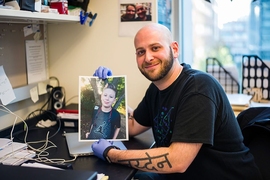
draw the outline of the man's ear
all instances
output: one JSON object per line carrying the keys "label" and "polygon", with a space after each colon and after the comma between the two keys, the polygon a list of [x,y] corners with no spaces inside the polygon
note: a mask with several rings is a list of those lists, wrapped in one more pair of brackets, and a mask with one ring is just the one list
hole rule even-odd
{"label": "man's ear", "polygon": [[177,42],[175,41],[171,43],[171,47],[173,52],[173,56],[174,58],[178,58],[179,54],[179,46]]}

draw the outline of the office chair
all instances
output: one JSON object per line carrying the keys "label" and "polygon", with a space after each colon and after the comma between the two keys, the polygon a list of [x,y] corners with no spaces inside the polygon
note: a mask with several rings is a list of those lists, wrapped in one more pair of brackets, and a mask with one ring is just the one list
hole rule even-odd
{"label": "office chair", "polygon": [[240,86],[238,82],[232,75],[229,71],[224,68],[220,61],[216,58],[208,57],[206,60],[206,72],[214,76],[219,82],[227,94],[238,94],[240,89]]}
{"label": "office chair", "polygon": [[263,179],[268,180],[270,179],[269,162],[270,164],[270,107],[253,107],[241,112],[237,117],[238,122],[242,131],[242,132],[244,139],[244,144],[249,148],[251,153],[253,154],[255,162],[261,172]]}

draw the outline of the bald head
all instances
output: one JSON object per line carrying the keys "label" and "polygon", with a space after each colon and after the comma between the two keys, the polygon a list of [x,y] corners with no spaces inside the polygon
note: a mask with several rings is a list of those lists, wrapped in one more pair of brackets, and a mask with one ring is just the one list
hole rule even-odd
{"label": "bald head", "polygon": [[167,42],[169,44],[173,42],[172,35],[170,31],[166,26],[156,23],[151,23],[141,28],[136,34],[134,40],[135,47],[138,40],[142,39],[141,37],[147,36],[149,37],[150,35],[155,37],[160,38]]}
{"label": "bald head", "polygon": [[169,84],[173,82],[171,81],[166,82],[171,78],[174,79],[179,75],[180,64],[178,60],[179,50],[178,43],[172,40],[172,34],[168,28],[160,24],[152,23],[145,26],[138,31],[134,39],[134,44],[136,51],[136,57],[137,65],[139,69],[144,76],[151,81],[160,89],[164,89]]}

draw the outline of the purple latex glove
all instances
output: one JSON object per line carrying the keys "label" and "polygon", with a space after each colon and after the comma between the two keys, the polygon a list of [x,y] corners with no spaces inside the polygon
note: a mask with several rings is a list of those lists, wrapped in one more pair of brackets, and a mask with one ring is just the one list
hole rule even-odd
{"label": "purple latex glove", "polygon": [[107,156],[107,154],[109,150],[114,148],[115,149],[120,149],[112,144],[114,143],[108,141],[104,139],[100,139],[100,140],[92,144],[92,147],[91,145],[94,155],[96,156],[103,160],[108,162],[111,163],[110,159]]}
{"label": "purple latex glove", "polygon": [[95,72],[93,75],[94,76],[96,76],[100,78],[101,79],[106,79],[108,75],[109,76],[112,76],[112,71],[108,68],[100,66]]}

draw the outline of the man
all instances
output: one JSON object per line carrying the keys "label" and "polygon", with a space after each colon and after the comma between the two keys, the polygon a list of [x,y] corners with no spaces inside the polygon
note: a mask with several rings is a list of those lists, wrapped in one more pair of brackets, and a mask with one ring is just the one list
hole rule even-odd
{"label": "man", "polygon": [[[148,88],[144,97],[133,113],[133,119],[129,121],[129,132],[130,136],[135,136],[152,128],[157,148],[138,150],[119,150],[106,140],[102,139],[92,145],[93,150],[95,155],[106,161],[127,165],[146,172],[136,175],[140,179],[189,179],[193,180],[200,179],[217,179],[221,180],[225,179],[236,180],[243,179],[248,180],[261,179],[260,173],[249,150],[243,143],[243,139],[242,134],[224,90],[216,80],[208,74],[200,71],[191,69],[189,65],[185,64],[180,64],[178,59],[179,51],[178,43],[172,40],[172,36],[169,30],[165,26],[158,24],[148,24],[137,32],[134,41],[136,52],[137,65],[142,74],[152,82]],[[100,68],[93,74],[105,79],[107,73],[112,74],[107,68]]]}
{"label": "man", "polygon": [[140,4],[136,4],[136,12],[137,16],[135,20],[138,21],[151,21],[152,17],[151,19],[151,15],[147,15],[147,7],[145,7],[145,5],[138,3]]}
{"label": "man", "polygon": [[136,8],[134,4],[129,4],[127,5],[126,6],[126,10],[125,15],[124,13],[121,17],[121,22],[128,21],[135,21]]}

